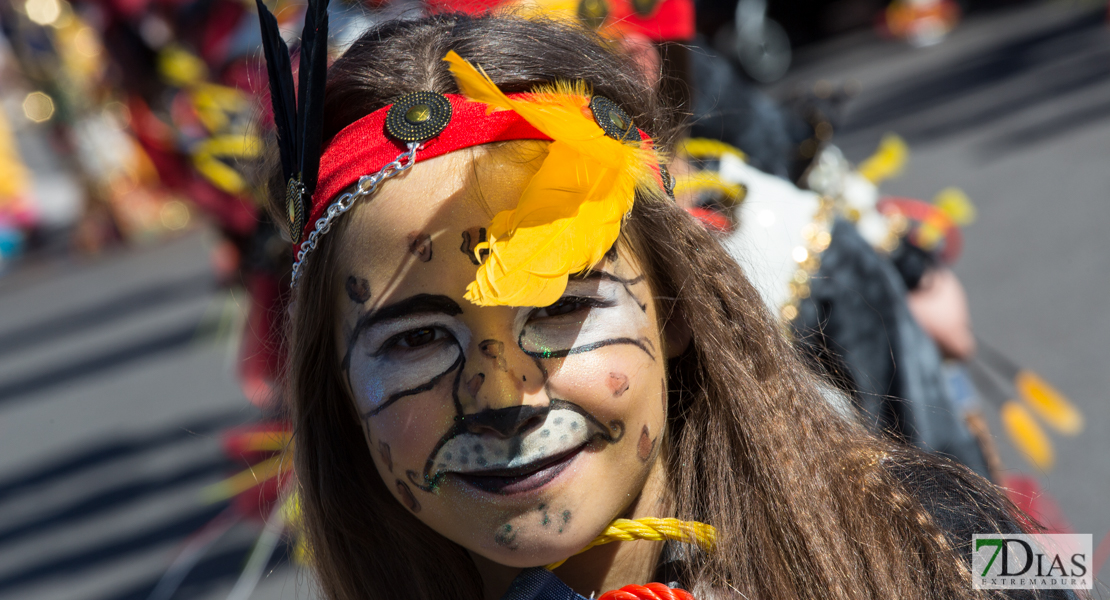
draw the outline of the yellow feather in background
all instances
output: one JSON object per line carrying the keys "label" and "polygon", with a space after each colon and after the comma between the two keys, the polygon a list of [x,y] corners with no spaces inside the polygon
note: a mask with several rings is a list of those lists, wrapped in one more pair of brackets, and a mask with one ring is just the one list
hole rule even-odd
{"label": "yellow feather in background", "polygon": [[1079,432],[1083,426],[1083,418],[1078,409],[1046,381],[1034,373],[1023,368],[1014,379],[1014,384],[1020,396],[1044,421],[1057,430],[1064,434],[1073,435]]}
{"label": "yellow feather in background", "polygon": [[1037,423],[1031,414],[1021,405],[1012,401],[1008,401],[1002,407],[1000,413],[1002,424],[1007,433],[1017,448],[1034,466],[1043,471],[1050,470],[1054,462],[1054,454],[1052,446],[1047,436]]}
{"label": "yellow feather in background", "polygon": [[658,160],[653,150],[635,142],[624,142],[608,137],[594,120],[589,108],[589,91],[584,83],[557,83],[522,97],[508,98],[488,77],[452,51],[445,57],[462,93],[471,100],[488,104],[491,110],[512,110],[553,140],[543,164],[523,192],[516,208],[496,214],[487,231],[487,242],[475,246],[475,254],[490,252],[477,271],[476,280],[468,286],[465,298],[477,305],[546,306],[555,302],[564,292],[569,275],[587,270],[597,264],[617,239],[623,217],[632,209],[636,187],[656,186],[652,167]]}
{"label": "yellow feather in background", "polygon": [[860,164],[857,170],[861,175],[876,185],[885,180],[900,175],[908,159],[908,147],[901,137],[892,133],[887,133],[882,139],[875,153]]}
{"label": "yellow feather in background", "polygon": [[948,187],[937,193],[932,203],[956,224],[962,227],[971,224],[977,216],[976,208],[967,195],[961,189],[954,187]]}

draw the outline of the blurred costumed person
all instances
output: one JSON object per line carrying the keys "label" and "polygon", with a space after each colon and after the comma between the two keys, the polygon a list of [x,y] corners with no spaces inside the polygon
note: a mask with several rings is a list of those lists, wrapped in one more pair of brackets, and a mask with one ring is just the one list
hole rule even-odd
{"label": "blurred costumed person", "polygon": [[[1040,378],[988,347],[977,353],[964,289],[950,268],[963,249],[960,228],[974,220],[974,207],[958,188],[942,189],[932,202],[881,196],[878,185],[902,172],[909,150],[897,136],[886,136],[873,156],[854,167],[831,142],[837,107],[851,95],[822,83],[810,94],[780,107],[750,88],[729,63],[703,47],[694,66],[692,136],[679,150],[694,169],[679,176],[679,199],[719,234],[768,303],[789,325],[799,346],[862,410],[872,430],[955,459],[1010,490],[1012,498],[1052,530],[1070,529],[1055,503],[1027,477],[1004,473],[983,415],[980,394],[999,407],[1008,437],[1037,470],[1051,468],[1051,445],[1026,406],[1061,434],[1074,435],[1082,427],[1082,417],[1065,397]],[[967,366],[973,367],[974,385],[968,377]]]}
{"label": "blurred costumed person", "polygon": [[188,203],[193,211],[215,226],[221,237],[210,254],[217,281],[224,286],[241,285],[247,290],[250,304],[240,346],[239,375],[245,397],[263,409],[275,409],[279,399],[280,360],[281,300],[282,279],[288,275],[289,258],[273,226],[259,209],[245,175],[261,153],[257,133],[251,129],[257,94],[265,92],[258,85],[257,63],[253,63],[258,42],[256,15],[241,3],[219,0],[215,2],[178,2],[76,3],[79,10],[95,16],[111,75],[128,115],[128,131],[146,158],[159,186]]}

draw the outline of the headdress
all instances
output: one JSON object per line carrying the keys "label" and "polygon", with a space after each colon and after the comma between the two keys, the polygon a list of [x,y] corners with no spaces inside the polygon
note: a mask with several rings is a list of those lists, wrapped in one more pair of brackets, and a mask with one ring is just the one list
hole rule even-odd
{"label": "headdress", "polygon": [[261,0],[256,0],[259,15],[275,124],[284,179],[286,183],[286,204],[294,243],[298,242],[304,222],[306,199],[310,199],[315,191],[320,160],[322,108],[327,65],[328,9],[329,0],[317,0],[308,3],[301,40],[298,89],[299,96],[295,92],[288,47],[279,31],[276,19]]}
{"label": "headdress", "polygon": [[673,181],[660,164],[649,137],[634,125],[630,116],[608,98],[592,95],[584,82],[556,82],[529,93],[506,95],[481,71],[452,51],[445,57],[462,93],[413,92],[347,126],[337,134],[320,157],[320,122],[326,50],[326,1],[310,2],[302,39],[299,110],[292,112],[293,97],[287,50],[272,15],[258,0],[284,175],[295,254],[292,283],[295,287],[305,260],[341,214],[349,210],[360,197],[372,195],[381,182],[411,167],[416,161],[491,142],[514,140],[551,140],[543,164],[526,187],[516,208],[496,214],[487,230],[488,238],[474,247],[474,257],[480,264],[476,280],[467,287],[466,298],[479,305],[546,306],[562,295],[569,275],[593,267],[617,239],[622,219],[631,210],[636,189],[661,189],[670,195]]}

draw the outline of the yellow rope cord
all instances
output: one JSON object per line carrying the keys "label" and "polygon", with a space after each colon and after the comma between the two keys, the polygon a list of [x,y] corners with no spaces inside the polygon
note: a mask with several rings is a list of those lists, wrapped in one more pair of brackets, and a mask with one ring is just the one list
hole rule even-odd
{"label": "yellow rope cord", "polygon": [[724,142],[718,140],[706,138],[689,138],[680,143],[680,152],[688,156],[695,158],[718,158],[725,154],[733,154],[746,161],[746,156],[744,152]]}
{"label": "yellow rope cord", "polygon": [[692,175],[676,177],[675,193],[679,194],[688,192],[709,191],[716,191],[724,194],[727,206],[732,207],[741,203],[747,195],[747,189],[742,185],[725,181],[718,175],[710,171],[700,171]]}
{"label": "yellow rope cord", "polygon": [[[696,544],[706,551],[713,551],[716,539],[716,531],[713,526],[698,522],[681,520],[673,518],[643,518],[634,520],[624,519],[616,519],[595,539],[576,554],[584,552],[596,546],[616,541],[628,541],[639,540],[662,541],[668,540]],[[563,564],[566,559],[545,566],[549,570],[553,570]]]}

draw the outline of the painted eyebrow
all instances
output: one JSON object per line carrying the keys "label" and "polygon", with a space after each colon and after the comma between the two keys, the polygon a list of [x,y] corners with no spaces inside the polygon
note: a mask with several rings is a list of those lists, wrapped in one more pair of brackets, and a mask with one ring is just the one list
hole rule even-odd
{"label": "painted eyebrow", "polygon": [[361,317],[356,324],[350,338],[351,344],[362,331],[382,321],[394,319],[415,314],[422,314],[437,313],[455,316],[463,312],[458,303],[445,295],[418,294],[385,306],[377,310],[369,312]]}
{"label": "painted eyebrow", "polygon": [[594,270],[587,273],[581,273],[571,275],[569,279],[575,281],[606,280],[621,283],[625,285],[635,285],[645,278],[643,274],[631,279],[625,279],[605,271],[601,270]]}

